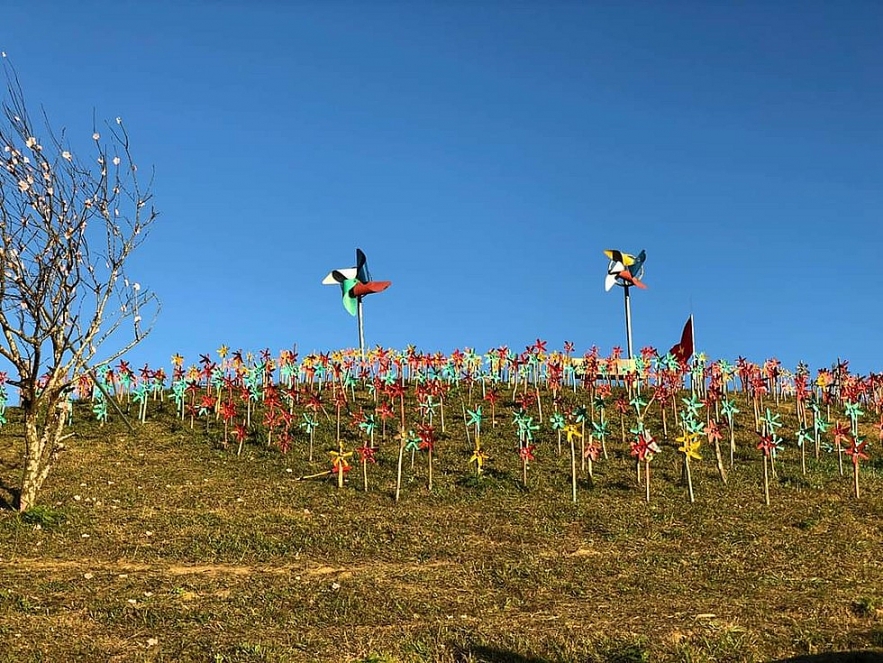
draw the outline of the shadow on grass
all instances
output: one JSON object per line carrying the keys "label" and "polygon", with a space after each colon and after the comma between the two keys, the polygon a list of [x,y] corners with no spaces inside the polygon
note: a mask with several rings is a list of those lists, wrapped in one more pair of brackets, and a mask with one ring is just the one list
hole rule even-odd
{"label": "shadow on grass", "polygon": [[803,655],[791,658],[774,661],[773,663],[883,663],[883,652],[859,651],[851,652],[839,652],[811,655]]}
{"label": "shadow on grass", "polygon": [[4,481],[0,481],[0,511],[17,510],[17,506],[19,502],[20,494],[20,490],[16,487],[6,485]]}
{"label": "shadow on grass", "polygon": [[460,657],[480,663],[549,663],[548,659],[543,659],[531,656],[525,656],[511,651],[489,647],[476,645],[458,649],[458,653]]}

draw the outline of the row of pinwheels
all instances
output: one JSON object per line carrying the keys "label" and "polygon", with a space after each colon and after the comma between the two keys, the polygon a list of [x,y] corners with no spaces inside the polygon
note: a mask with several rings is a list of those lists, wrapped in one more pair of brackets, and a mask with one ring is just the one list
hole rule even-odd
{"label": "row of pinwheels", "polygon": [[[783,425],[769,406],[793,401],[797,424],[792,439],[800,454],[802,472],[806,472],[806,450],[812,447],[816,460],[826,448],[836,451],[842,474],[843,455],[852,458],[857,496],[859,461],[868,458],[868,444],[858,427],[865,410],[880,416],[883,390],[878,376],[853,376],[844,362],[820,372],[812,383],[805,366],[792,373],[772,360],[757,365],[746,360],[709,362],[700,356],[685,365],[645,349],[628,372],[621,372],[618,352],[602,358],[595,348],[576,360],[571,343],[561,352],[549,352],[540,340],[517,355],[503,347],[480,355],[469,349],[446,355],[376,349],[363,356],[351,351],[307,355],[299,361],[296,352],[245,354],[222,347],[215,358],[202,354],[198,363],[185,368],[182,356],[173,356],[171,372],[146,366],[135,372],[126,361],[100,368],[76,380],[76,397],[91,400],[94,418],[105,423],[117,408],[136,406],[138,420],[146,421],[149,401],[171,399],[177,416],[191,426],[214,431],[225,448],[233,441],[239,454],[247,441],[267,443],[286,453],[300,444],[311,462],[319,428],[323,444],[331,438],[330,469],[319,474],[335,476],[340,485],[356,457],[361,465],[362,484],[368,487],[368,466],[377,459],[378,440],[395,439],[398,496],[405,458],[425,451],[431,486],[433,452],[449,421],[463,419],[470,452],[468,462],[480,476],[491,458],[482,426],[509,426],[525,484],[540,441],[556,440],[559,454],[563,436],[570,447],[573,496],[576,500],[578,469],[593,479],[593,463],[607,459],[611,428],[618,423],[620,442],[635,460],[637,481],[643,483],[650,500],[650,462],[661,448],[650,431],[650,417],[664,440],[672,427],[683,454],[687,492],[693,500],[691,459],[698,460],[702,441],[713,447],[721,480],[725,482],[727,466],[720,446],[726,429],[729,439],[729,467],[734,466],[736,415],[740,405],[752,414],[766,473],[773,475],[785,442],[779,431]],[[764,481],[765,500],[769,499],[769,478]],[[831,418],[843,415],[843,425]]]}

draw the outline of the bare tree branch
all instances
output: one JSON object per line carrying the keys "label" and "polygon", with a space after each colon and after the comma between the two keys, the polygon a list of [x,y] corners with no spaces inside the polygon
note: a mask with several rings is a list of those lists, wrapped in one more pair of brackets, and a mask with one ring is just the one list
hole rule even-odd
{"label": "bare tree branch", "polygon": [[[44,110],[39,128],[32,122],[16,70],[3,58],[6,87],[0,110],[0,331],[0,355],[12,364],[19,377],[10,381],[21,389],[26,421],[25,481],[37,486],[23,487],[22,508],[28,508],[48,471],[62,428],[55,414],[65,386],[89,369],[101,351],[103,362],[113,361],[138,343],[151,331],[160,307],[157,297],[128,273],[127,267],[131,254],[142,244],[158,214],[152,202],[152,175],[145,189],[138,179],[138,169],[131,153],[129,135],[120,117],[99,127],[94,121],[92,138],[73,147],[63,130],[55,133]],[[125,335],[125,324],[132,324],[132,336]],[[46,412],[38,427],[37,412]]]}

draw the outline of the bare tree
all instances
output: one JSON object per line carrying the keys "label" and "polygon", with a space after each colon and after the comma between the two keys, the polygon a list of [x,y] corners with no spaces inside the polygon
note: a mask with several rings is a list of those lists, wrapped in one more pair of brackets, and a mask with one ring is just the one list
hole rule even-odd
{"label": "bare tree", "polygon": [[17,74],[2,53],[6,86],[0,116],[0,271],[0,354],[8,360],[18,377],[9,383],[19,388],[25,432],[25,445],[18,508],[23,511],[31,508],[60,451],[64,449],[67,393],[75,379],[99,363],[111,362],[140,342],[151,329],[160,305],[154,295],[127,276],[126,265],[133,251],[142,243],[158,214],[151,204],[152,175],[145,189],[139,184],[137,168],[130,152],[128,135],[120,118],[97,128],[93,119],[93,134],[80,151],[69,144],[64,131],[54,132],[43,110],[39,128],[32,123]]}

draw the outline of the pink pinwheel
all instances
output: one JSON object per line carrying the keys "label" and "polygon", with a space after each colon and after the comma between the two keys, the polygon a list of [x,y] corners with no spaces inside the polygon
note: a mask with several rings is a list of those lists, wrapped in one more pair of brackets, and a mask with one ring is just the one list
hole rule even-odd
{"label": "pink pinwheel", "polygon": [[650,481],[651,477],[650,468],[650,463],[656,454],[660,452],[661,450],[650,433],[645,430],[630,444],[630,451],[631,455],[636,457],[637,465],[639,469],[642,461],[645,467],[645,483],[646,485],[645,498],[649,504],[650,498]]}
{"label": "pink pinwheel", "polygon": [[859,497],[859,464],[861,460],[868,460],[867,447],[867,442],[859,436],[855,436],[849,440],[849,444],[844,449],[845,453],[851,457],[853,465],[854,485],[854,495],[857,500]]}
{"label": "pink pinwheel", "polygon": [[529,463],[535,459],[534,452],[537,445],[529,444],[519,447],[519,456],[522,463],[522,477],[523,485],[527,488],[527,472]]}
{"label": "pink pinwheel", "polygon": [[767,506],[770,504],[769,489],[769,465],[772,454],[776,447],[776,445],[772,434],[766,433],[763,434],[759,433],[760,437],[760,441],[756,447],[763,452],[763,457],[764,498]]}
{"label": "pink pinwheel", "polygon": [[720,442],[722,435],[719,427],[717,423],[714,419],[710,419],[705,427],[704,431],[708,440],[714,447],[719,475],[723,483],[727,484],[727,478],[720,447]]}
{"label": "pink pinwheel", "polygon": [[376,463],[375,455],[376,450],[367,444],[355,449],[355,453],[358,454],[362,466],[363,484],[366,493],[369,489],[368,485],[367,466],[368,463]]}

